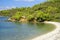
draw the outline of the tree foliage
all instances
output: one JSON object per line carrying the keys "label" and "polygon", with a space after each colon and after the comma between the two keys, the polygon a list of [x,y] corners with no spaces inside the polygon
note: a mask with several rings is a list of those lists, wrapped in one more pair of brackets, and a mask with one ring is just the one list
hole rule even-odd
{"label": "tree foliage", "polygon": [[4,10],[0,11],[0,15],[3,16],[10,16],[10,17],[18,20],[23,16],[24,16],[28,19],[26,20],[34,20],[34,19],[38,21],[42,21],[51,20],[60,19],[60,0],[49,0],[43,3],[37,4],[32,7],[25,7],[17,8],[13,8],[8,10]]}

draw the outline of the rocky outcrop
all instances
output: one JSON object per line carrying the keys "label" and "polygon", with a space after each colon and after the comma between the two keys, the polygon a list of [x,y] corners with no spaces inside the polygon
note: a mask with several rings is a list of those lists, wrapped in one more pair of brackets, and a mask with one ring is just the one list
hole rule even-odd
{"label": "rocky outcrop", "polygon": [[28,20],[24,18],[22,18],[18,21],[21,22],[27,22]]}
{"label": "rocky outcrop", "polygon": [[14,18],[10,18],[7,20],[12,21],[14,21],[12,22],[16,21]]}

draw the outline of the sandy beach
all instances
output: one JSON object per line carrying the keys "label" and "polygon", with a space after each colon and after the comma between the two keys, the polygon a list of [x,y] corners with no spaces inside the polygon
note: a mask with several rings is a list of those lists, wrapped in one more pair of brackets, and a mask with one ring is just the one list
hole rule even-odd
{"label": "sandy beach", "polygon": [[52,31],[48,33],[41,36],[36,37],[30,40],[60,40],[60,23],[56,22],[46,22],[48,21],[44,22],[44,23],[48,23],[52,24],[56,26],[56,27],[57,28]]}

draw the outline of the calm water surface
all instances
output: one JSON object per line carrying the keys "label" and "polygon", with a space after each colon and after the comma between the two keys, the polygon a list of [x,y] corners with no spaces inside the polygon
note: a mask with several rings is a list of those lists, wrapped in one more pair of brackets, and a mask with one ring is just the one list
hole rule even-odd
{"label": "calm water surface", "polygon": [[39,24],[27,23],[23,23],[13,22],[9,22],[7,21],[8,17],[0,17],[0,40],[29,40],[40,35],[42,35],[51,31],[55,29],[55,26],[51,24],[37,23]]}

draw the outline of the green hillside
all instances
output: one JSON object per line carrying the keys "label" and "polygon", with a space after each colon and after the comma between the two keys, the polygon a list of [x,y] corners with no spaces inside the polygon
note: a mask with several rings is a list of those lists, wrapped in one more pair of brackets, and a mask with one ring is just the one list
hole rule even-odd
{"label": "green hillside", "polygon": [[21,21],[22,18],[23,20],[27,21],[25,20],[30,21],[39,21],[37,22],[41,21],[39,22],[48,21],[59,21],[60,19],[60,1],[58,0],[49,0],[43,3],[37,4],[32,7],[27,7],[17,8],[13,8],[8,10],[4,10],[0,11],[0,16],[10,16],[10,19],[13,20],[17,21]]}

